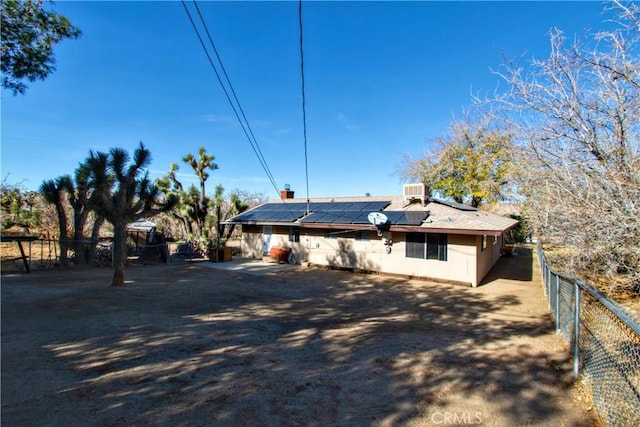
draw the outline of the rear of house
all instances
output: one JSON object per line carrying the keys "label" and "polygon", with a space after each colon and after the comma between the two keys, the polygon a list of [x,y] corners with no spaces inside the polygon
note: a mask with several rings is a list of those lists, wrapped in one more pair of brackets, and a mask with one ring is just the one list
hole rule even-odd
{"label": "rear of house", "polygon": [[283,192],[283,198],[266,203],[230,219],[227,223],[242,225],[242,253],[247,256],[258,258],[268,254],[272,247],[290,247],[298,262],[307,262],[315,265],[383,273],[461,283],[477,286],[499,258],[508,232],[517,225],[517,221],[467,206],[431,198],[423,186],[417,189],[406,186],[404,196],[336,198],[306,200],[293,198],[293,191]]}

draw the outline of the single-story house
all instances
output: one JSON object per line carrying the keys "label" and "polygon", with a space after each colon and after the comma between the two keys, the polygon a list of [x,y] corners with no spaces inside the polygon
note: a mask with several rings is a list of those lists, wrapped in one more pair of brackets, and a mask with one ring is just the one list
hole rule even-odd
{"label": "single-story house", "polygon": [[518,224],[516,220],[487,212],[468,206],[430,197],[428,187],[422,184],[405,184],[402,196],[375,196],[340,198],[315,198],[311,200],[293,198],[293,191],[283,190],[281,199],[270,201],[229,219],[226,224],[242,225],[241,247],[243,255],[258,258],[268,255],[272,247],[290,247],[297,261],[317,265],[456,282],[477,286],[500,257],[509,231]]}

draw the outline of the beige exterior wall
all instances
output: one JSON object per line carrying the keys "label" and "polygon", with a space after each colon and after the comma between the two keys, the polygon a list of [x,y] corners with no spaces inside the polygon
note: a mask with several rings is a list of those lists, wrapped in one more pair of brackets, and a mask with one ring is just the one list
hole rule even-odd
{"label": "beige exterior wall", "polygon": [[503,242],[503,236],[485,236],[486,240],[486,245],[483,250],[483,236],[476,236],[476,244],[478,256],[477,269],[477,279],[476,286],[495,264],[501,256],[501,250]]}
{"label": "beige exterior wall", "polygon": [[[305,260],[313,264],[373,271],[381,271],[381,258],[385,249],[381,239],[374,231],[367,231],[369,240],[355,240],[355,233],[344,233],[339,230],[326,231],[322,230],[304,229],[301,235],[301,242],[304,247],[303,252],[306,257]],[[327,238],[326,233],[333,233],[334,238]]]}
{"label": "beige exterior wall", "polygon": [[[299,261],[305,261],[318,265],[348,268],[466,283],[476,287],[500,256],[500,249],[502,245],[502,237],[498,237],[494,242],[494,236],[487,236],[487,248],[482,250],[482,236],[448,234],[447,261],[429,260],[410,258],[405,257],[405,249],[406,233],[392,232],[391,253],[387,253],[382,237],[377,236],[375,231],[369,232],[369,240],[356,241],[354,232],[345,233],[340,230],[300,229],[300,242],[289,242],[289,227],[273,226],[271,230],[270,246],[285,246],[293,249]],[[257,258],[262,256],[264,226],[245,226],[243,228],[241,247],[243,255]],[[334,238],[327,238],[327,232],[333,233]]]}
{"label": "beige exterior wall", "polygon": [[261,258],[262,238],[262,226],[257,226],[243,225],[242,230],[240,246],[241,250],[243,256],[247,257],[256,258]]}
{"label": "beige exterior wall", "polygon": [[410,258],[405,257],[406,243],[406,233],[398,233],[398,240],[393,246],[393,250],[396,256],[392,259],[388,260],[387,267],[391,273],[402,274],[412,276],[467,283],[473,286],[477,286],[475,262],[475,240],[473,236],[448,234],[447,261],[429,260]]}

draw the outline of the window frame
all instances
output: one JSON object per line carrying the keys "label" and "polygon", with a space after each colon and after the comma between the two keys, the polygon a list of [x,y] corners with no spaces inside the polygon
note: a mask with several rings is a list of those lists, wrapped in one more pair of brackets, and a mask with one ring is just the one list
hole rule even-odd
{"label": "window frame", "polygon": [[426,233],[406,233],[405,240],[405,258],[426,259]]}
{"label": "window frame", "polygon": [[360,230],[355,232],[354,240],[357,241],[362,241],[366,242],[371,240],[371,232],[368,230]]}
{"label": "window frame", "polygon": [[337,233],[329,231],[325,231],[323,237],[324,239],[329,240],[334,240],[338,239]]}
{"label": "window frame", "polygon": [[444,233],[406,233],[405,238],[405,257],[409,258],[431,260],[448,262],[448,235]]}
{"label": "window frame", "polygon": [[300,241],[300,229],[297,227],[289,227],[289,232],[288,241],[294,243],[299,243]]}

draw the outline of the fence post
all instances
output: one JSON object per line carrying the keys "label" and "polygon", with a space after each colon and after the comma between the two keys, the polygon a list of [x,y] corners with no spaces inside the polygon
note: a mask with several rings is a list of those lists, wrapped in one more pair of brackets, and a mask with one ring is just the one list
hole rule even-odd
{"label": "fence post", "polygon": [[580,323],[580,288],[577,280],[574,280],[574,294],[575,292],[574,301],[575,305],[574,310],[574,379],[577,379],[579,374],[580,355],[579,350]]}
{"label": "fence post", "polygon": [[[548,311],[552,312],[550,311],[552,310],[551,303],[552,299],[551,296],[552,288],[551,283],[550,281],[546,281],[545,285],[547,300],[548,298]],[[547,266],[545,261],[545,274],[546,276],[546,271],[549,267]]]}
{"label": "fence post", "polygon": [[557,335],[560,331],[560,305],[559,301],[560,299],[560,295],[559,282],[560,282],[558,273],[555,276],[555,325],[556,327],[555,332]]}

